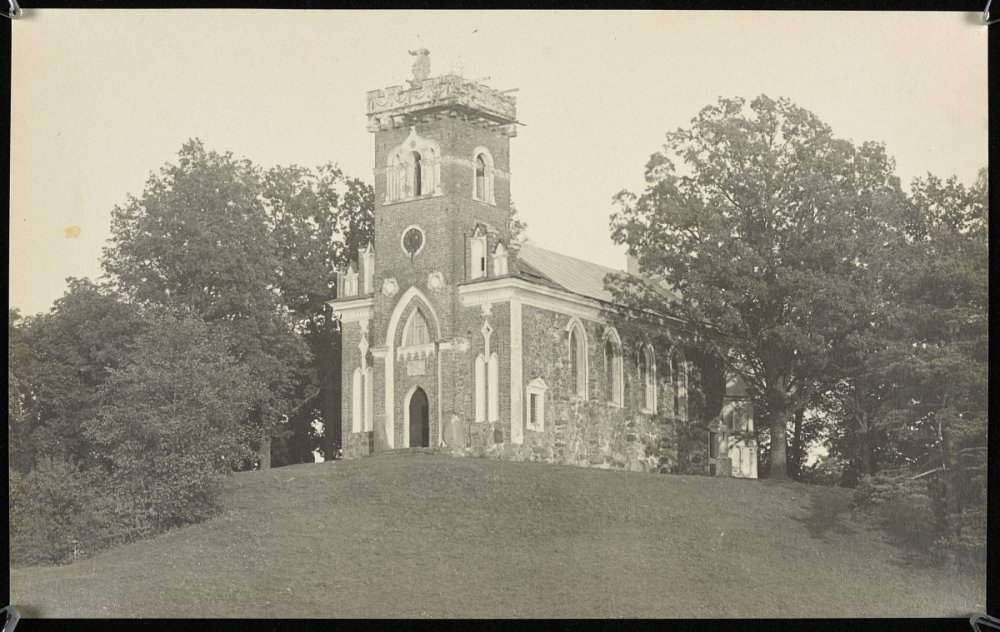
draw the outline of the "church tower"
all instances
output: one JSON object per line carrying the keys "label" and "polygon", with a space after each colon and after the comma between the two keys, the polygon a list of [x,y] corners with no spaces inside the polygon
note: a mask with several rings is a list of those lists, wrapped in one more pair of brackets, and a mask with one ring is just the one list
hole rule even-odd
{"label": "church tower", "polygon": [[514,98],[454,74],[413,81],[407,89],[400,86],[368,92],[368,129],[375,135],[375,244],[381,276],[393,276],[403,287],[432,272],[441,272],[449,285],[464,279],[464,235],[473,231],[478,223],[495,232],[501,241],[508,241],[510,209],[509,139],[516,134]]}
{"label": "church tower", "polygon": [[[421,48],[410,84],[372,91],[367,94],[368,130],[374,134],[375,242],[359,253],[357,270],[347,270],[338,288],[337,309],[343,320],[344,387],[343,424],[346,451],[362,454],[383,449],[440,445],[446,415],[467,415],[473,404],[467,385],[474,361],[466,352],[473,322],[459,303],[459,284],[508,274],[506,252],[510,236],[509,139],[516,135],[516,107],[514,97],[454,74],[430,78],[427,51]],[[371,445],[348,445],[366,434]],[[483,326],[481,314],[474,328]]]}

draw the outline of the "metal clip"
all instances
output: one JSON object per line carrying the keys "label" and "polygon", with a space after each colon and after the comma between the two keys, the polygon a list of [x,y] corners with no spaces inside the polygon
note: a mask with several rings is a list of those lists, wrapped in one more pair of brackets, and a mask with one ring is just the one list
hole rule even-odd
{"label": "metal clip", "polygon": [[987,26],[999,22],[1000,22],[1000,18],[990,19],[990,8],[992,0],[987,0],[987,3],[982,15],[981,19],[982,25]]}
{"label": "metal clip", "polygon": [[17,0],[9,0],[10,9],[7,13],[1,14],[5,17],[9,19],[16,19],[21,17],[22,12],[18,4]]}
{"label": "metal clip", "polygon": [[0,610],[3,614],[3,632],[13,632],[20,618],[17,609],[12,605],[8,605]]}
{"label": "metal clip", "polygon": [[970,625],[975,632],[985,632],[981,626],[995,630],[1000,630],[1000,620],[987,614],[975,613],[970,618]]}

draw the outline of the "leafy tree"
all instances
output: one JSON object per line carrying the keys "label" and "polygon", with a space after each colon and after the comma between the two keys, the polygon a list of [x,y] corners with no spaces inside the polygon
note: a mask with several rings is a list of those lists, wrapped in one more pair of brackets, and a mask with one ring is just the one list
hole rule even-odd
{"label": "leafy tree", "polygon": [[516,207],[511,200],[510,209],[509,227],[512,243],[521,244],[529,241],[527,234],[527,223],[523,221],[519,215]]}
{"label": "leafy tree", "polygon": [[[760,96],[747,105],[743,99],[723,99],[703,109],[688,128],[669,133],[663,151],[654,154],[646,166],[647,189],[640,195],[624,191],[615,197],[618,208],[611,221],[614,240],[626,245],[652,283],[639,283],[620,278],[611,282],[611,289],[625,305],[681,315],[698,336],[713,342],[729,367],[743,375],[769,438],[770,477],[786,477],[786,431],[795,413],[814,397],[828,375],[832,353],[852,331],[868,326],[873,300],[859,279],[869,264],[879,258],[878,248],[892,238],[905,199],[883,146],[870,142],[859,145],[834,137],[831,129],[813,114],[787,101]],[[666,284],[680,292],[681,301],[674,305],[656,286]]]}
{"label": "leafy tree", "polygon": [[[296,404],[287,417],[288,421],[278,436],[279,444],[274,455],[278,463],[312,461],[312,451],[328,452],[340,447],[340,338],[325,310],[325,302],[334,297],[336,285],[335,269],[344,269],[373,238],[374,191],[361,180],[348,177],[335,165],[326,165],[314,170],[297,167],[275,167],[264,175],[264,191],[270,231],[275,240],[280,264],[279,287],[293,317],[296,329],[303,337],[312,355],[311,373],[297,385]],[[321,441],[314,429],[314,422],[323,422],[325,435]]]}
{"label": "leafy tree", "polygon": [[907,225],[908,250],[895,279],[903,316],[884,330],[892,344],[869,364],[881,383],[890,385],[880,399],[880,421],[885,430],[884,467],[899,469],[907,479],[928,477],[928,491],[937,504],[937,531],[944,546],[967,562],[982,561],[985,552],[986,450],[987,423],[988,273],[987,196],[985,169],[972,187],[965,187],[954,178],[944,181],[931,175],[913,182],[912,206]]}
{"label": "leafy tree", "polygon": [[106,483],[105,511],[117,518],[117,539],[127,541],[209,516],[216,508],[216,494],[223,475],[233,469],[233,463],[247,457],[244,419],[255,386],[247,366],[233,359],[231,341],[193,315],[177,318],[167,313],[149,316],[155,325],[135,340],[120,368],[114,370],[99,390],[101,404],[96,415],[84,422],[84,433],[99,450],[99,465]]}
{"label": "leafy tree", "polygon": [[974,187],[965,188],[953,178],[945,182],[933,176],[914,181],[903,237],[888,251],[881,286],[889,308],[882,310],[865,342],[852,346],[853,360],[843,367],[844,377],[830,393],[833,407],[846,421],[834,438],[840,441],[835,447],[857,463],[857,475],[872,475],[880,463],[896,468],[912,459],[926,463],[939,432],[927,432],[927,442],[900,441],[915,416],[924,422],[938,418],[934,410],[956,406],[962,411],[983,411],[985,405],[987,290],[986,187],[984,172]]}
{"label": "leafy tree", "polygon": [[88,280],[69,278],[67,292],[56,301],[49,313],[23,318],[11,309],[8,320],[9,360],[8,382],[10,466],[23,473],[30,471],[41,457],[85,465],[93,461],[93,449],[81,431],[81,421],[94,414],[98,405],[97,391],[120,362],[130,342],[145,330],[146,323],[134,306],[124,303],[117,294]]}
{"label": "leafy tree", "polygon": [[303,410],[315,407],[312,401],[327,385],[340,383],[322,372],[332,364],[329,358],[315,359],[330,349],[316,340],[325,324],[321,307],[334,293],[334,265],[344,263],[356,246],[370,239],[373,198],[370,188],[329,165],[315,174],[299,167],[275,168],[266,172],[247,161],[206,149],[200,141],[191,140],[182,147],[176,164],[165,165],[158,175],[151,175],[140,198],[133,197],[113,212],[111,244],[104,251],[103,268],[126,296],[142,305],[163,306],[179,314],[194,313],[232,341],[240,359],[249,369],[255,386],[247,420],[262,469],[270,466],[271,437],[289,433],[283,428]]}

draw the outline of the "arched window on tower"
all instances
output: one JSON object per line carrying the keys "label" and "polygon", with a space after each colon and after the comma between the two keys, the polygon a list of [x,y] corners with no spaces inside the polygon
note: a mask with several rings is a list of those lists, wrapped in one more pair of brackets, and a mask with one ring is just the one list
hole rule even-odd
{"label": "arched window on tower", "polygon": [[574,395],[586,399],[588,396],[588,376],[586,335],[579,320],[574,319],[569,326],[569,362],[571,386]]}
{"label": "arched window on tower", "polygon": [[421,176],[422,194],[435,194],[439,185],[439,163],[438,154],[434,147],[428,146],[422,150],[421,167]]}
{"label": "arched window on tower", "polygon": [[640,347],[638,356],[639,380],[642,396],[642,411],[648,413],[655,413],[657,409],[656,378],[656,371],[655,354],[651,345],[647,344]]}
{"label": "arched window on tower", "polygon": [[440,147],[437,141],[420,137],[412,126],[410,135],[399,145],[389,151],[386,158],[385,198],[387,203],[440,194],[441,181],[440,172]]}
{"label": "arched window on tower", "polygon": [[475,197],[479,200],[484,200],[486,197],[486,192],[485,188],[486,184],[486,163],[481,154],[476,157],[476,182]]}
{"label": "arched window on tower", "polygon": [[477,147],[473,153],[473,161],[474,173],[472,194],[473,199],[491,204],[495,203],[494,190],[494,164],[493,159],[489,151],[484,147]]}
{"label": "arched window on tower", "polygon": [[400,200],[403,196],[401,179],[404,174],[398,153],[393,153],[390,159],[387,172],[386,202]]}
{"label": "arched window on tower", "polygon": [[420,153],[414,151],[411,155],[412,162],[411,169],[411,190],[414,197],[423,195],[424,192],[422,188],[423,181],[422,174],[423,170],[421,157]]}
{"label": "arched window on tower", "polygon": [[469,277],[472,279],[480,278],[486,276],[486,236],[481,234],[474,234],[470,240],[470,272]]}

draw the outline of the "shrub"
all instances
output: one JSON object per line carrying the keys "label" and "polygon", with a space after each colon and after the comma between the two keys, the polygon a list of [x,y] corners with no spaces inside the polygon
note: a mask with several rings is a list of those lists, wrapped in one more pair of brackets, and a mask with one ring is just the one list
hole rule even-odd
{"label": "shrub", "polygon": [[247,369],[229,356],[226,339],[212,333],[201,320],[164,317],[139,339],[121,368],[113,371],[101,390],[102,404],[98,416],[86,422],[86,435],[100,449],[107,478],[107,510],[115,519],[115,540],[127,541],[207,518],[217,510],[217,495],[223,476],[232,470],[232,464],[247,456],[245,419],[251,394]]}
{"label": "shrub", "polygon": [[963,508],[960,514],[949,516],[950,523],[947,535],[935,542],[936,546],[947,551],[949,558],[959,571],[974,574],[985,574],[986,566],[987,518],[985,505]]}
{"label": "shrub", "polygon": [[889,536],[893,543],[904,549],[907,561],[920,564],[941,564],[950,560],[961,570],[977,570],[985,561],[985,506],[964,509],[960,515],[946,515],[941,482],[930,477],[915,479],[905,470],[890,470],[862,478],[854,494],[855,509],[873,517]]}
{"label": "shrub", "polygon": [[100,548],[105,545],[107,537],[105,519],[97,502],[102,487],[98,472],[80,470],[70,463],[46,457],[39,459],[34,468],[24,476],[10,469],[10,547],[11,561],[16,564],[59,563]]}

